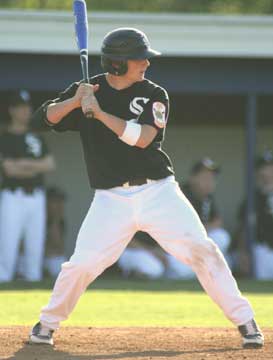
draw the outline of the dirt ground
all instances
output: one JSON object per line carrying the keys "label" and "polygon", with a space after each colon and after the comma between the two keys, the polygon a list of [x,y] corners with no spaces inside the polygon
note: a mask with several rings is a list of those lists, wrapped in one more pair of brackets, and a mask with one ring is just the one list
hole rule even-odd
{"label": "dirt ground", "polygon": [[45,360],[69,359],[73,360],[78,359],[104,360],[115,359],[130,360],[134,359],[141,360],[181,359],[185,360],[192,359],[202,360],[227,359],[253,359],[258,360],[273,359],[273,329],[264,329],[266,344],[263,349],[253,350],[242,350],[240,343],[240,337],[236,329],[214,328],[97,328],[63,327],[54,334],[55,346],[41,345],[31,345],[27,343],[29,328],[23,327],[6,327],[0,329],[0,359]]}

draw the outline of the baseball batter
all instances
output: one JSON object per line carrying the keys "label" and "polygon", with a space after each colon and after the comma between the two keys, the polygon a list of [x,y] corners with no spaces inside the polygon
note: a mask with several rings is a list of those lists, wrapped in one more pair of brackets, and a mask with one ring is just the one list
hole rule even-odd
{"label": "baseball batter", "polygon": [[[161,147],[168,119],[169,107],[168,93],[163,88],[145,78],[145,73],[150,64],[149,59],[160,53],[152,49],[145,34],[135,28],[119,28],[107,34],[103,41],[101,61],[104,73],[91,78],[91,84],[74,83],[56,99],[45,103],[37,111],[35,117],[37,122],[45,121],[56,131],[72,130],[80,133],[91,188],[96,188],[94,199],[79,231],[74,253],[68,262],[63,264],[48,305],[42,309],[39,322],[32,329],[29,340],[33,343],[53,344],[53,331],[69,316],[86,287],[100,275],[103,271],[117,260],[135,233],[140,230],[147,232],[168,252],[181,261],[191,266],[206,291],[222,310],[228,319],[238,326],[243,338],[243,346],[260,348],[263,344],[263,335],[253,319],[253,311],[248,301],[242,296],[232,275],[219,249],[209,238],[196,212],[181,191],[175,179],[172,163]],[[83,114],[91,110],[94,115],[94,119],[87,119]]]}

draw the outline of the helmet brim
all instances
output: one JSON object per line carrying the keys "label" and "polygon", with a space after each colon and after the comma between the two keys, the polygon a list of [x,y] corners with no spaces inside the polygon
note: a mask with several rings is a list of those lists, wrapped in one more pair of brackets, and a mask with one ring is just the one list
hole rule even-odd
{"label": "helmet brim", "polygon": [[126,59],[131,59],[131,60],[135,59],[136,60],[149,59],[153,57],[155,57],[161,55],[161,53],[160,52],[150,48],[143,50],[142,52],[130,55],[131,56]]}
{"label": "helmet brim", "polygon": [[108,54],[105,52],[102,53],[102,56],[104,56],[114,61],[118,61],[135,60],[141,60],[148,59],[161,55],[161,52],[155,50],[150,48],[145,48],[147,49],[142,49],[141,51],[137,50],[135,53],[125,54]]}

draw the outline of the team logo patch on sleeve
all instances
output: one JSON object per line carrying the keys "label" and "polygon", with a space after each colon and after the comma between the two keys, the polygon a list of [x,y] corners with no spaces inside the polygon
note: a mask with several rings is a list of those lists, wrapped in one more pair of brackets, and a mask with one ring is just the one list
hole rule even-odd
{"label": "team logo patch on sleeve", "polygon": [[165,127],[166,123],[166,107],[163,103],[159,102],[154,102],[152,106],[153,115],[154,119],[154,123],[160,128],[161,128]]}

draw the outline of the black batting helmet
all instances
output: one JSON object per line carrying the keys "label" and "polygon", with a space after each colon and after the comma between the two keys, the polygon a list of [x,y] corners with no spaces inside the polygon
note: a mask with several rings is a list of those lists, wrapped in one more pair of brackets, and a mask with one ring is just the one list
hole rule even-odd
{"label": "black batting helmet", "polygon": [[118,28],[108,33],[104,38],[101,50],[102,53],[101,58],[101,64],[104,71],[116,75],[124,75],[128,69],[127,64],[127,60],[132,59],[147,59],[161,54],[158,51],[151,49],[149,41],[146,35],[141,31],[137,29],[133,28]]}

